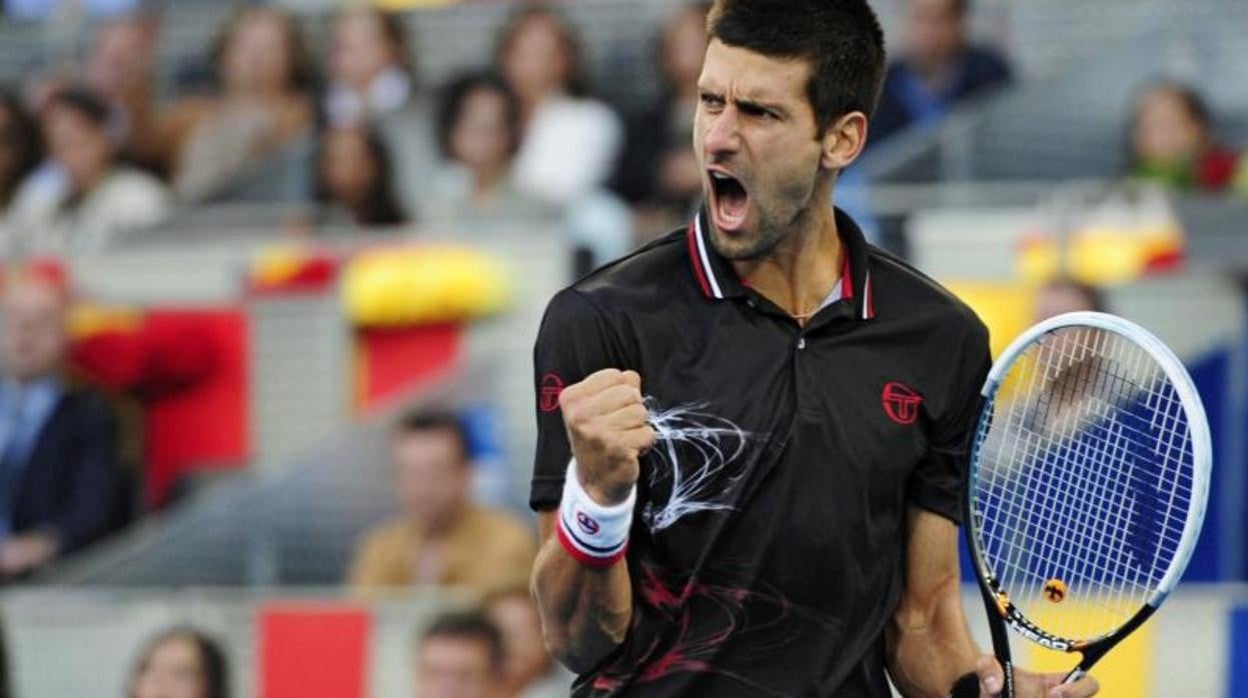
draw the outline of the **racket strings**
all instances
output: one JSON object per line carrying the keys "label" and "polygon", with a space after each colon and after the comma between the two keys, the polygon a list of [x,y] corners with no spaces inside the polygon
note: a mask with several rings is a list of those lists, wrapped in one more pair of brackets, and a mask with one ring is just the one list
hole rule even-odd
{"label": "racket strings", "polygon": [[[1178,393],[1148,352],[1114,333],[1083,327],[1058,330],[1035,344],[1013,365],[977,438],[978,468],[972,521],[983,544],[985,560],[1017,608],[1052,633],[1071,639],[1090,639],[1108,633],[1131,617],[1149,598],[1176,555],[1194,488],[1191,434]],[[1055,581],[1066,591],[1059,605],[1045,589]],[[1078,612],[1055,612],[1076,607]]]}

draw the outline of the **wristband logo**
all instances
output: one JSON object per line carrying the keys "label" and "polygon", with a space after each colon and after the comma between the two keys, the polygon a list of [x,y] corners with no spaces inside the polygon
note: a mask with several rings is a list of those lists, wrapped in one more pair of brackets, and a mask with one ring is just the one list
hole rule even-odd
{"label": "wristband logo", "polygon": [[577,523],[582,531],[591,536],[599,533],[601,529],[600,523],[582,511],[577,511],[575,515]]}
{"label": "wristband logo", "polygon": [[922,397],[909,387],[901,383],[895,382],[885,384],[882,395],[882,404],[885,412],[889,418],[897,424],[906,425],[914,424],[917,420]]}
{"label": "wristband logo", "polygon": [[565,385],[563,380],[555,373],[552,372],[544,374],[540,382],[539,393],[539,410],[545,413],[550,413],[556,411],[559,407],[559,397]]}

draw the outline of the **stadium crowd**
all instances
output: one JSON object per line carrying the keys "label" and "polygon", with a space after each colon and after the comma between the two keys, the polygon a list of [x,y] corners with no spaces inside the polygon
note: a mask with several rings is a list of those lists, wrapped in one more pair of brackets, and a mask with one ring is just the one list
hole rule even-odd
{"label": "stadium crowd", "polygon": [[[170,99],[158,99],[155,65],[161,22],[149,4],[85,3],[99,14],[81,61],[31,76],[27,83],[0,88],[0,255],[6,265],[0,339],[0,580],[17,581],[123,527],[143,506],[138,503],[135,468],[123,461],[117,416],[99,390],[64,370],[70,362],[66,333],[70,284],[36,261],[48,255],[88,255],[107,251],[196,207],[234,200],[266,162],[292,158],[310,175],[300,202],[309,213],[285,222],[285,231],[364,230],[399,236],[418,226],[470,237],[518,219],[569,237],[597,263],[684,222],[701,197],[703,177],[689,148],[709,3],[680,5],[654,34],[662,86],[653,102],[624,111],[594,96],[578,29],[552,5],[523,4],[498,29],[493,55],[441,85],[428,86],[419,78],[420,50],[409,38],[411,19],[370,5],[353,5],[332,15],[324,44],[310,46],[294,16],[272,5],[245,6],[232,16],[204,59],[211,73]],[[400,517],[367,533],[343,577],[354,592],[366,595],[388,587],[443,586],[472,590],[480,610],[443,616],[424,630],[412,659],[420,696],[557,696],[570,680],[542,649],[539,622],[526,588],[536,542],[528,521],[472,501],[468,440],[454,415],[418,413],[400,419],[387,438]],[[902,27],[871,136],[873,149],[907,130],[935,129],[954,107],[1018,81],[1005,54],[970,41],[968,0],[905,0]],[[1215,135],[1216,116],[1194,88],[1171,81],[1148,84],[1125,119],[1130,170],[1119,174],[1180,190],[1248,196],[1248,160]],[[193,627],[163,631],[141,650],[127,689],[132,698],[220,697],[228,693],[229,651]],[[11,16],[27,21],[56,21],[50,2],[5,2]]]}

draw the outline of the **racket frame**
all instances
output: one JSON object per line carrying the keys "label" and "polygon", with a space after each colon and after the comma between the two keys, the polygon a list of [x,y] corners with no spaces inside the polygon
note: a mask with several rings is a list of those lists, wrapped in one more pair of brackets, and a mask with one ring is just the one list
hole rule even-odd
{"label": "racket frame", "polygon": [[[1149,618],[1175,588],[1192,555],[1202,527],[1208,497],[1212,444],[1206,413],[1191,378],[1175,353],[1152,333],[1135,323],[1110,314],[1095,312],[1077,312],[1060,315],[1037,324],[1015,339],[994,363],[981,390],[983,401],[969,462],[965,503],[965,535],[987,613],[995,654],[1006,673],[1005,687],[1000,695],[1007,698],[1013,695],[1012,665],[1007,625],[1024,637],[1048,649],[1081,654],[1081,661],[1065,678],[1064,683],[1074,682],[1087,673],[1097,661]],[[1054,331],[1071,327],[1087,327],[1112,332],[1135,343],[1151,355],[1171,382],[1186,414],[1192,441],[1193,469],[1192,496],[1181,538],[1169,568],[1139,611],[1118,628],[1101,636],[1084,640],[1071,640],[1048,633],[1023,615],[1010,600],[984,558],[975,524],[976,472],[998,389],[1017,359],[1040,338]]]}

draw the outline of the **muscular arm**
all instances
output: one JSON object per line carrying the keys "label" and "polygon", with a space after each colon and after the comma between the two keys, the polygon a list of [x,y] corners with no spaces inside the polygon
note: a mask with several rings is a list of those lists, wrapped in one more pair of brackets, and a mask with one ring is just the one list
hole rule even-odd
{"label": "muscular arm", "polygon": [[938,515],[912,507],[907,516],[906,589],[886,634],[889,672],[897,686],[905,696],[947,696],[952,685],[962,675],[976,670],[980,654],[971,636],[962,607],[957,548],[958,529],[952,522]]}
{"label": "muscular arm", "polygon": [[[539,521],[543,543],[535,562],[532,583],[533,593],[542,621],[544,638],[551,653],[570,669],[585,674],[624,640],[632,618],[632,591],[626,563],[622,557],[606,568],[589,567],[573,557],[554,533],[557,513],[543,512]],[[559,402],[576,468],[575,476],[587,496],[600,506],[618,506],[629,500],[639,475],[639,456],[656,438],[647,422],[648,416],[640,390],[640,377],[636,372],[603,369],[560,393]]]}
{"label": "muscular arm", "polygon": [[548,648],[557,659],[572,671],[579,673],[587,672],[623,641],[631,620],[632,610],[632,592],[627,564],[623,559],[607,569],[599,570],[580,564],[560,544],[554,534],[556,512],[544,512],[539,515],[541,546],[536,559],[532,581],[532,591],[542,619],[543,633]]}
{"label": "muscular arm", "polygon": [[[906,589],[886,633],[888,668],[896,686],[907,697],[944,698],[961,675],[973,672],[979,676],[982,695],[995,695],[1002,684],[1002,669],[991,656],[981,656],[970,634],[961,600],[957,546],[958,529],[952,522],[938,515],[912,507],[908,514]],[[1100,689],[1094,677],[1086,676],[1073,684],[1063,685],[1064,673],[1036,673],[1015,666],[1015,695],[1021,698],[1088,698]]]}

